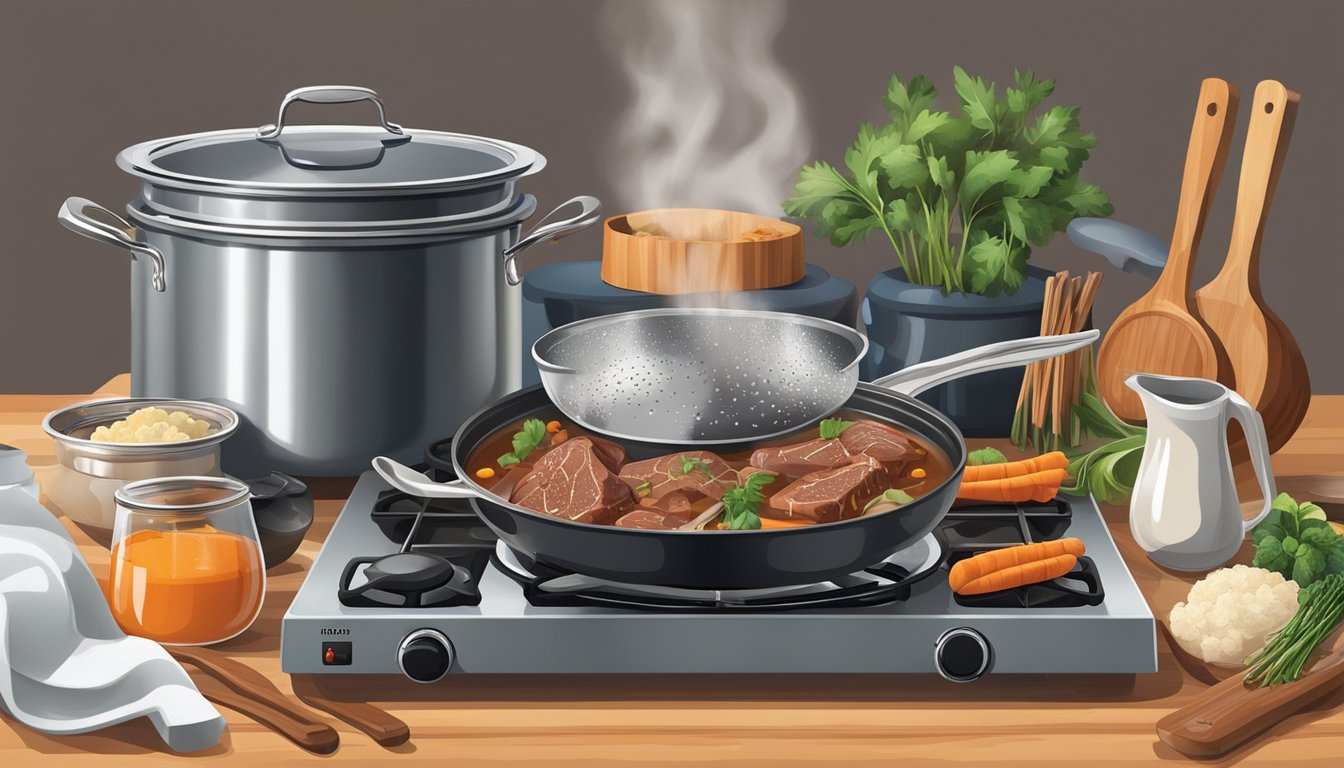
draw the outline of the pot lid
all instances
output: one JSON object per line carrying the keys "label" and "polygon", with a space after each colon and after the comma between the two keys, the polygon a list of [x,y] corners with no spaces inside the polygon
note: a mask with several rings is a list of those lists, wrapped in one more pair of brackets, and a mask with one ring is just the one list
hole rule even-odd
{"label": "pot lid", "polygon": [[[172,185],[173,181],[222,187],[232,191],[256,190],[273,193],[288,191],[312,193],[473,187],[537,172],[546,164],[541,154],[518,144],[470,135],[404,128],[387,120],[381,99],[372,90],[350,86],[316,86],[294,90],[283,99],[276,123],[253,128],[210,132],[150,141],[127,148],[116,158],[119,166],[154,183]],[[285,122],[290,105],[299,101],[322,103],[370,101],[377,107],[379,127],[334,125],[287,126]]]}

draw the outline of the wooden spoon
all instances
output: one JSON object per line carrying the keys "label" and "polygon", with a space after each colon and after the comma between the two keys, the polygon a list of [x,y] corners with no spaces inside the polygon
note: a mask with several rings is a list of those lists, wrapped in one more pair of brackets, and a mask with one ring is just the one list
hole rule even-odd
{"label": "wooden spoon", "polygon": [[202,673],[193,676],[193,680],[208,699],[238,711],[271,728],[305,749],[324,754],[335,750],[339,743],[338,733],[329,725],[315,718],[309,710],[292,702],[264,675],[216,651],[196,646],[177,646],[168,648],[171,655],[181,663],[192,665]]}
{"label": "wooden spoon", "polygon": [[1322,645],[1327,651],[1299,680],[1267,688],[1247,688],[1240,673],[1205,690],[1187,705],[1159,720],[1155,727],[1161,740],[1184,754],[1193,757],[1211,757],[1224,754],[1334,691],[1344,683],[1344,644],[1338,631]]}
{"label": "wooden spoon", "polygon": [[1102,341],[1098,356],[1098,383],[1102,396],[1119,417],[1132,422],[1143,422],[1144,412],[1139,398],[1123,382],[1135,372],[1187,376],[1218,380],[1230,387],[1234,382],[1231,367],[1220,344],[1196,313],[1190,294],[1191,273],[1206,217],[1227,158],[1238,101],[1236,88],[1217,77],[1203,80],[1188,147],[1174,231],[1165,268],[1151,290],[1119,315]]}
{"label": "wooden spoon", "polygon": [[1282,448],[1305,417],[1311,394],[1308,370],[1300,348],[1284,322],[1266,306],[1261,291],[1259,262],[1264,230],[1293,129],[1300,96],[1276,81],[1264,80],[1256,87],[1242,163],[1235,216],[1227,259],[1215,279],[1196,292],[1197,310],[1227,350],[1238,392],[1261,413],[1271,453]]}

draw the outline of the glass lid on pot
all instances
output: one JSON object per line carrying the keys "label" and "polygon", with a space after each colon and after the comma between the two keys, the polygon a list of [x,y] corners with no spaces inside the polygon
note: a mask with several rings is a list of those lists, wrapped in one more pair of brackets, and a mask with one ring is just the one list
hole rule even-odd
{"label": "glass lid on pot", "polygon": [[[128,148],[118,156],[118,165],[152,184],[200,190],[201,186],[212,187],[220,194],[308,194],[449,189],[461,189],[499,183],[538,171],[546,163],[540,154],[524,146],[498,140],[461,134],[405,129],[387,119],[382,100],[370,89],[348,86],[315,86],[291,91],[282,102],[275,123],[254,128],[211,132],[145,142]],[[300,101],[320,104],[369,101],[376,107],[378,126],[311,125],[297,126],[286,124],[291,106]]]}

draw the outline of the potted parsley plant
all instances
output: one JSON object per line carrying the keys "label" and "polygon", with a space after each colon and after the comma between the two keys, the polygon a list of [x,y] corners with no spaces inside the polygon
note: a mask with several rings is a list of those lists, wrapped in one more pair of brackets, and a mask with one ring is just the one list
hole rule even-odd
{"label": "potted parsley plant", "polygon": [[[1014,86],[998,92],[995,85],[954,67],[954,84],[959,106],[958,114],[932,109],[939,92],[923,74],[907,82],[893,75],[884,101],[891,120],[884,125],[863,124],[844,158],[844,171],[822,161],[803,167],[792,197],[783,204],[787,215],[814,220],[816,235],[842,247],[876,234],[890,244],[898,265],[872,279],[862,307],[871,345],[861,373],[867,380],[912,364],[988,343],[1039,334],[1046,270],[1027,267],[1032,246],[1044,246],[1076,216],[1108,216],[1114,211],[1106,194],[1096,185],[1082,183],[1078,174],[1098,140],[1080,126],[1077,107],[1042,106],[1054,89],[1054,80],[1040,80],[1030,71],[1015,71]],[[936,388],[921,397],[949,415],[967,435],[1007,435],[1021,379],[1021,369],[983,374]]]}

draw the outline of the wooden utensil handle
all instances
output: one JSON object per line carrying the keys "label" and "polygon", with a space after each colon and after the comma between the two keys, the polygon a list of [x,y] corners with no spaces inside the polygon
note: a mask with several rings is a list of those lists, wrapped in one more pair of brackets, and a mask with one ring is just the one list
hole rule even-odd
{"label": "wooden utensil handle", "polygon": [[1264,228],[1291,137],[1300,97],[1277,81],[1267,80],[1258,83],[1254,96],[1242,162],[1236,209],[1228,255],[1223,270],[1249,278],[1251,283],[1258,287],[1258,262]]}
{"label": "wooden utensil handle", "polygon": [[1188,756],[1207,757],[1224,754],[1310,705],[1344,683],[1344,658],[1336,654],[1329,667],[1313,669],[1297,681],[1268,688],[1247,689],[1240,674],[1208,689],[1187,705],[1161,719],[1156,726],[1159,739]]}
{"label": "wooden utensil handle", "polygon": [[307,675],[293,675],[291,682],[296,695],[305,703],[334,716],[363,732],[381,746],[388,747],[399,745],[409,740],[410,731],[406,723],[377,707],[364,702],[351,702],[329,699],[322,695],[316,685]]}
{"label": "wooden utensil handle", "polygon": [[326,754],[335,750],[339,744],[339,734],[327,724],[296,716],[292,713],[237,692],[214,677],[198,674],[194,681],[200,691],[208,700],[236,711],[264,725],[303,748],[316,753]]}
{"label": "wooden utensil handle", "polygon": [[1164,298],[1182,307],[1187,307],[1191,272],[1206,218],[1228,156],[1238,103],[1238,92],[1234,85],[1217,78],[1207,78],[1202,82],[1188,146],[1175,225],[1166,266],[1153,289],[1154,295]]}
{"label": "wooden utensil handle", "polygon": [[306,723],[309,727],[334,732],[329,726],[314,717],[310,710],[290,700],[265,676],[245,665],[218,652],[203,647],[181,646],[171,648],[170,652],[177,660],[194,666],[221,686],[242,697],[284,714],[292,723]]}

